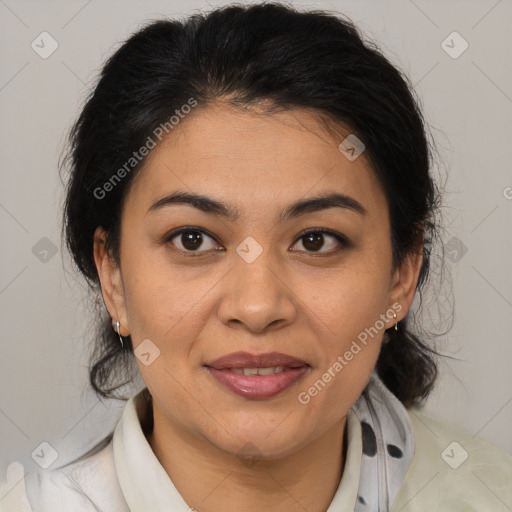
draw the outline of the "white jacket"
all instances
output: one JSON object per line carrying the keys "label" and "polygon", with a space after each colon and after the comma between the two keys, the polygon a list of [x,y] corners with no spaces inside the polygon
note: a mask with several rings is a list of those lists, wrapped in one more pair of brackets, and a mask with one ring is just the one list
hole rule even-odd
{"label": "white jacket", "polygon": [[[8,466],[6,481],[0,483],[0,512],[188,512],[192,509],[184,501],[154,454],[141,428],[138,405],[140,393],[128,401],[110,442],[98,452],[86,459],[55,470],[43,470],[34,464],[24,478],[24,467],[17,461]],[[414,429],[415,441],[414,457],[390,512],[512,512],[512,457],[490,441],[474,436],[452,425],[430,418],[414,407],[407,411]],[[342,479],[327,512],[353,512],[357,497],[362,450],[361,424],[351,409],[347,416],[348,449]]]}

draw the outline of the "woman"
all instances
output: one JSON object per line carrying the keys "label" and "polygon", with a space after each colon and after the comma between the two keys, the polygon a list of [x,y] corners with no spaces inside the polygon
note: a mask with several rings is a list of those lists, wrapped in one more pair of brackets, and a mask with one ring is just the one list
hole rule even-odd
{"label": "woman", "polygon": [[[156,21],[135,34],[109,59],[71,134],[70,175],[65,212],[66,241],[80,271],[101,293],[108,316],[91,371],[91,384],[100,397],[113,397],[138,369],[146,387],[129,399],[114,432],[81,458],[55,469],[31,470],[24,483],[4,499],[2,510],[65,511],[272,511],[505,510],[512,507],[512,458],[491,443],[421,414],[419,406],[433,388],[436,377],[435,351],[410,328],[409,308],[428,277],[430,256],[437,231],[438,192],[429,172],[432,157],[422,115],[406,78],[371,45],[363,41],[351,22],[322,12],[299,12],[277,3],[247,7],[230,6],[181,21]],[[8,476],[12,483],[23,469],[14,463]]]}

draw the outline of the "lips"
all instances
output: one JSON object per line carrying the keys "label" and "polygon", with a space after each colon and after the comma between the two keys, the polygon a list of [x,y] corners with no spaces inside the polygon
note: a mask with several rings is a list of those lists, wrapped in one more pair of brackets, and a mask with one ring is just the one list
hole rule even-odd
{"label": "lips", "polygon": [[220,358],[205,365],[211,375],[225,388],[242,397],[252,399],[259,399],[272,398],[294,384],[306,373],[310,366],[303,360],[284,354],[275,352],[256,355],[245,352],[236,352]]}
{"label": "lips", "polygon": [[281,367],[296,368],[304,366],[309,366],[307,362],[283,353],[274,352],[256,355],[245,352],[235,352],[222,357],[205,365],[206,366],[219,370],[231,368],[256,368]]}

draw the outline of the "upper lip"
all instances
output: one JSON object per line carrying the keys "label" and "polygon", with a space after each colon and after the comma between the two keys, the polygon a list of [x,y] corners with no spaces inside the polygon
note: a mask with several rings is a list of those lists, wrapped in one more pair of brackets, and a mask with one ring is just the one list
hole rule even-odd
{"label": "upper lip", "polygon": [[261,354],[253,354],[246,352],[235,352],[221,357],[205,365],[215,369],[238,368],[263,368],[280,366],[285,367],[299,367],[308,365],[308,363],[301,359],[285,354],[277,352],[273,352]]}

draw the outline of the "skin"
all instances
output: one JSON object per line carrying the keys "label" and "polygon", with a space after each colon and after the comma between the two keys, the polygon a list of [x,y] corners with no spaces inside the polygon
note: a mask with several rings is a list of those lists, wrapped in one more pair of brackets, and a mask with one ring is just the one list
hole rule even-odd
{"label": "skin", "polygon": [[[95,257],[105,304],[114,322],[120,320],[122,336],[130,334],[135,348],[147,338],[160,349],[160,355],[148,367],[137,360],[142,377],[153,397],[154,430],[147,438],[153,450],[187,504],[201,512],[234,511],[326,511],[342,478],[346,446],[345,433],[346,415],[367,384],[378,357],[384,330],[395,325],[392,317],[385,326],[306,406],[298,402],[298,394],[309,389],[361,333],[397,302],[402,306],[396,320],[404,318],[414,297],[421,260],[417,253],[405,258],[399,269],[393,269],[388,208],[384,192],[364,154],[350,162],[337,147],[349,132],[332,136],[309,110],[299,109],[273,115],[239,111],[221,102],[189,114],[159,146],[151,151],[127,195],[122,212],[119,265],[105,250],[105,232],[99,227],[94,235]],[[311,368],[293,387],[270,399],[249,399],[233,394],[214,379],[202,365],[239,349],[255,353],[278,351],[306,360]],[[319,194],[338,192],[358,200],[367,211],[366,216],[344,208],[329,208],[279,223],[278,215],[289,203]],[[203,194],[238,208],[241,217],[233,221],[204,213],[189,205],[175,205],[148,212],[154,202],[176,190]],[[207,229],[216,239],[204,234],[199,257],[187,257],[183,253],[189,246],[181,235],[166,241],[165,234],[184,225]],[[329,228],[346,236],[351,244],[345,247],[329,234],[312,247],[296,235],[307,228]],[[236,253],[237,246],[249,235],[260,244],[264,252],[250,265]],[[253,455],[257,462],[249,467],[237,454]]]}

